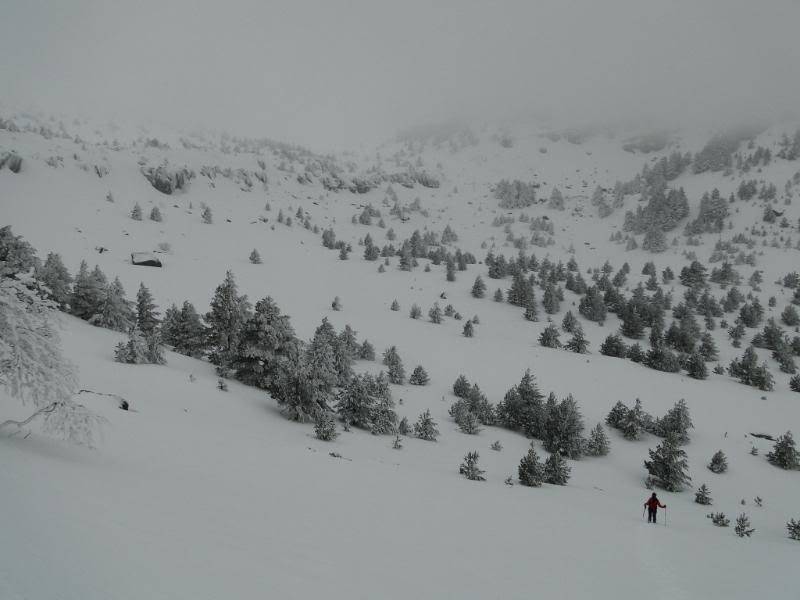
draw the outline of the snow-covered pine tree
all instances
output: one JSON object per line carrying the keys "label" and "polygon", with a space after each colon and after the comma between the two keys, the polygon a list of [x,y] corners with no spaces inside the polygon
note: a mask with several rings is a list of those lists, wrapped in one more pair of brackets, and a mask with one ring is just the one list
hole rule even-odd
{"label": "snow-covered pine tree", "polygon": [[390,306],[390,310],[395,311],[399,311],[400,309],[400,305],[396,298],[394,299]]}
{"label": "snow-covered pine tree", "polygon": [[74,282],[71,298],[69,302],[72,314],[84,320],[88,320],[101,311],[106,292],[107,280],[97,266],[94,271],[89,272],[86,261],[82,261]]}
{"label": "snow-covered pine tree", "polygon": [[562,321],[562,328],[565,332],[569,333],[573,333],[575,328],[578,324],[577,318],[574,315],[571,310],[568,310],[565,315]]}
{"label": "snow-covered pine tree", "polygon": [[254,248],[251,253],[250,252],[249,259],[250,263],[255,264],[262,264],[262,259],[258,250]]}
{"label": "snow-covered pine tree", "polygon": [[480,422],[478,418],[474,413],[467,409],[468,410],[460,410],[456,411],[454,418],[461,431],[466,434],[475,435],[481,431]]}
{"label": "snow-covered pine tree", "polygon": [[35,411],[24,421],[7,420],[0,422],[0,430],[19,429],[41,416],[45,432],[72,442],[92,446],[96,432],[105,420],[74,401],[77,379],[75,369],[63,356],[57,331],[53,321],[56,317],[55,304],[42,298],[33,291],[34,283],[26,273],[33,265],[16,260],[20,257],[4,247],[4,233],[10,234],[10,228],[2,228],[0,232],[0,384],[11,398],[16,398],[24,404],[31,403]]}
{"label": "snow-covered pine tree", "polygon": [[162,222],[163,218],[160,209],[156,206],[154,206],[151,210],[149,217],[151,221],[158,222]]}
{"label": "snow-covered pine tree", "polygon": [[408,436],[411,432],[411,428],[406,417],[402,417],[398,423],[397,432],[399,435]]}
{"label": "snow-covered pine tree", "polygon": [[436,441],[436,439],[439,435],[439,432],[435,422],[430,413],[430,409],[426,409],[419,417],[417,421],[414,425],[414,435],[418,438],[428,441]]}
{"label": "snow-covered pine tree", "polygon": [[205,320],[209,327],[210,357],[211,362],[224,370],[234,360],[239,342],[242,329],[250,316],[251,307],[246,295],[239,295],[234,276],[231,271],[227,271],[225,279],[216,289],[214,296],[211,301],[211,309],[205,316]]}
{"label": "snow-covered pine tree", "polygon": [[68,307],[72,293],[71,286],[73,281],[59,254],[50,252],[47,256],[46,260],[42,266],[35,269],[35,278],[46,287],[46,297],[52,300],[58,305],[59,309],[64,310]]}
{"label": "snow-covered pine tree", "polygon": [[464,327],[462,332],[465,337],[470,337],[470,338],[474,336],[474,330],[473,321],[468,319],[465,323]]}
{"label": "snow-covered pine tree", "polygon": [[539,458],[533,442],[531,442],[528,452],[521,460],[518,469],[518,477],[520,484],[531,487],[537,487],[541,486],[545,479],[544,467]]}
{"label": "snow-covered pine tree", "polygon": [[374,347],[369,341],[365,339],[362,343],[359,350],[359,358],[362,360],[375,361],[375,352]]}
{"label": "snow-covered pine tree", "polygon": [[625,404],[618,400],[617,402],[608,413],[605,422],[611,427],[621,430],[623,422],[625,422],[629,409]]}
{"label": "snow-covered pine tree", "polygon": [[665,415],[658,423],[658,426],[660,435],[665,436],[670,433],[674,433],[680,443],[688,443],[689,439],[688,430],[694,427],[690,417],[689,410],[684,399],[680,399]]}
{"label": "snow-covered pine tree", "polygon": [[413,385],[418,385],[423,386],[428,384],[430,380],[428,375],[424,368],[419,364],[413,371],[409,379],[409,383]]}
{"label": "snow-covered pine tree", "polygon": [[472,451],[467,454],[459,468],[459,473],[470,480],[477,481],[486,481],[484,476],[485,471],[481,470],[478,466],[479,455],[477,451]]}
{"label": "snow-covered pine tree", "polygon": [[566,485],[570,477],[571,469],[559,452],[553,452],[544,463],[544,482],[556,485]]}
{"label": "snow-covered pine tree", "polygon": [[238,344],[230,366],[237,379],[247,384],[267,390],[274,390],[281,378],[282,373],[290,368],[291,363],[298,360],[302,347],[296,336],[288,316],[281,314],[280,309],[271,297],[267,296],[256,303],[254,312],[243,325],[238,338]]}
{"label": "snow-covered pine tree", "polygon": [[627,348],[624,342],[620,336],[616,334],[609,334],[600,347],[600,353],[606,356],[621,358],[626,358]]}
{"label": "snow-covered pine tree", "polygon": [[107,285],[104,297],[99,312],[95,313],[89,320],[90,324],[122,332],[128,331],[131,326],[135,323],[135,315],[130,302],[126,298],[124,289],[118,277],[114,281]]}
{"label": "snow-covered pine tree", "polygon": [[397,350],[396,346],[392,346],[383,353],[383,364],[388,367],[388,377],[390,382],[397,385],[403,385],[405,381],[405,372],[402,361]]}
{"label": "snow-covered pine tree", "polygon": [[644,429],[645,416],[640,399],[638,397],[633,408],[627,410],[620,423],[619,429],[622,431],[624,437],[629,440],[639,440]]}
{"label": "snow-covered pine tree", "polygon": [[723,512],[719,512],[715,513],[712,512],[705,516],[711,519],[714,525],[720,527],[729,527],[730,521]]}
{"label": "snow-covered pine tree", "polygon": [[786,526],[789,538],[795,540],[800,541],[800,520],[791,519],[787,522]]}
{"label": "snow-covered pine tree", "polygon": [[496,407],[496,422],[512,430],[519,430],[531,437],[541,437],[545,423],[545,413],[543,403],[544,396],[538,388],[535,378],[527,369],[519,384],[508,390],[503,399]]}
{"label": "snow-covered pine tree", "polygon": [[572,459],[578,459],[582,455],[584,447],[582,436],[584,427],[581,413],[576,402],[570,393],[562,402],[556,403],[552,394],[546,405],[545,422],[540,436],[545,450],[551,453],[558,453]]}
{"label": "snow-covered pine tree", "polygon": [[132,210],[130,215],[133,220],[141,221],[142,219],[142,210],[141,206],[136,202]]}
{"label": "snow-covered pine tree", "polygon": [[590,456],[604,456],[608,454],[610,450],[610,442],[608,437],[602,424],[598,423],[591,431],[588,439],[586,443],[586,454]]}
{"label": "snow-covered pine tree", "polygon": [[213,224],[213,215],[209,206],[205,206],[201,214],[202,222],[206,224]]}
{"label": "snow-covered pine tree", "polygon": [[787,431],[784,435],[779,436],[772,449],[767,455],[767,459],[770,463],[783,469],[791,470],[800,468],[800,454],[796,449],[791,431]]}
{"label": "snow-covered pine tree", "polygon": [[737,536],[741,538],[745,537],[749,537],[756,531],[751,526],[749,519],[745,512],[738,516],[736,520],[736,524],[734,530]]}
{"label": "snow-covered pine tree", "polygon": [[429,311],[428,315],[431,322],[435,324],[441,324],[443,317],[443,312],[436,301]]}
{"label": "snow-covered pine tree", "polygon": [[561,343],[559,339],[560,333],[554,324],[550,323],[541,333],[538,339],[540,345],[550,348],[561,348]]}
{"label": "snow-covered pine tree", "polygon": [[688,474],[688,466],[686,454],[680,447],[677,438],[671,433],[659,444],[655,450],[649,449],[650,460],[645,460],[644,465],[649,474],[648,480],[652,485],[656,485],[672,492],[681,490],[686,485],[690,485],[691,479]]}
{"label": "snow-covered pine tree", "polygon": [[140,283],[136,301],[136,324],[143,334],[149,335],[155,330],[159,322],[157,308],[149,289],[142,283]]}
{"label": "snow-covered pine tree", "polygon": [[567,342],[565,345],[565,349],[577,353],[586,353],[588,348],[589,342],[585,337],[582,328],[578,326],[574,328],[572,337]]}
{"label": "snow-covered pine tree", "polygon": [[331,309],[334,311],[341,311],[342,307],[341,301],[339,297],[337,296],[336,295],[331,303]]}
{"label": "snow-covered pine tree", "polygon": [[185,301],[179,311],[174,304],[166,312],[161,327],[162,342],[172,346],[177,353],[197,358],[202,356],[207,345],[208,336],[207,331],[193,305],[189,301]]}
{"label": "snow-covered pine tree", "polygon": [[417,320],[421,315],[421,308],[415,303],[413,303],[409,313],[410,318]]}
{"label": "snow-covered pine tree", "polygon": [[712,505],[712,499],[710,495],[710,491],[704,482],[698,489],[695,494],[695,502],[702,505]]}
{"label": "snow-covered pine tree", "polygon": [[708,377],[708,370],[705,363],[706,361],[705,357],[699,352],[693,352],[688,358],[686,365],[686,369],[689,376],[694,379],[703,380]]}
{"label": "snow-covered pine tree", "polygon": [[480,275],[477,275],[473,285],[471,291],[472,296],[479,299],[484,297],[486,290],[486,285]]}

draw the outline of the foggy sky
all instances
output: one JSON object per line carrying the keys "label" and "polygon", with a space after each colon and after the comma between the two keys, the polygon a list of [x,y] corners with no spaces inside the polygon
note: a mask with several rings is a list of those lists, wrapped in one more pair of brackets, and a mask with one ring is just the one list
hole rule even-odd
{"label": "foggy sky", "polygon": [[326,149],[380,141],[409,126],[453,117],[486,118],[546,110],[563,121],[617,120],[643,117],[665,125],[675,122],[714,123],[723,119],[774,118],[800,106],[800,45],[797,41],[800,3],[794,0],[657,0],[474,1],[470,0],[296,0],[134,1],[102,0],[0,0],[0,103],[83,116],[97,116],[135,122],[151,119],[181,127],[223,128],[238,134],[271,137]]}

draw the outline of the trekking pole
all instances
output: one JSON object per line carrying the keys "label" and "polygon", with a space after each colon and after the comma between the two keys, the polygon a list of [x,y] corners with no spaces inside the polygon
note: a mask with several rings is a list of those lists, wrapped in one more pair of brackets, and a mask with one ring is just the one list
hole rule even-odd
{"label": "trekking pole", "polygon": [[643,507],[643,512],[642,519],[644,519],[645,515],[646,507]]}
{"label": "trekking pole", "polygon": [[664,524],[666,528],[667,526],[667,509],[665,506],[664,511]]}

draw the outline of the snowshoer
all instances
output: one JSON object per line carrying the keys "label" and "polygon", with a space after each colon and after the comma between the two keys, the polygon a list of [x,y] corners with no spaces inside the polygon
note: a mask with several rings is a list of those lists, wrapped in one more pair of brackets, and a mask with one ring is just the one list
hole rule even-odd
{"label": "snowshoer", "polygon": [[656,524],[656,519],[657,511],[658,507],[666,508],[666,505],[660,503],[655,492],[653,492],[651,496],[644,504],[645,507],[647,507],[648,517],[648,523]]}

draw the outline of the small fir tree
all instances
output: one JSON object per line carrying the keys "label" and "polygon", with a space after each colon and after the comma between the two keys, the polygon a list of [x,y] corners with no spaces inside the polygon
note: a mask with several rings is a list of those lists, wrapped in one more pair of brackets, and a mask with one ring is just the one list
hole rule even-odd
{"label": "small fir tree", "polygon": [[610,441],[602,425],[599,422],[591,431],[586,444],[586,454],[590,456],[604,456],[608,454],[610,450]]}
{"label": "small fir tree", "polygon": [[421,315],[421,308],[415,303],[413,303],[409,314],[410,318],[417,320]]}
{"label": "small fir tree", "polygon": [[414,435],[418,438],[428,441],[435,441],[439,435],[439,432],[435,422],[430,413],[430,409],[426,409],[419,417],[417,421],[414,425]]}
{"label": "small fir tree", "polygon": [[710,491],[706,485],[707,484],[702,484],[698,489],[695,494],[695,502],[702,505],[712,505],[712,499],[710,495]]}
{"label": "small fir tree", "polygon": [[561,343],[559,339],[560,334],[557,328],[551,323],[543,330],[538,339],[540,345],[550,348],[561,348]]}
{"label": "small fir tree", "polygon": [[413,385],[418,385],[423,386],[428,384],[430,380],[428,375],[424,368],[419,364],[413,371],[411,376],[409,379],[409,383]]}
{"label": "small fir tree", "polygon": [[691,480],[688,474],[688,466],[686,454],[680,447],[675,435],[670,433],[655,450],[649,449],[650,460],[645,460],[644,465],[649,474],[649,482],[653,485],[657,485],[669,491],[679,491],[686,485],[690,484]]}
{"label": "small fir tree", "polygon": [[335,420],[331,414],[327,412],[321,412],[319,416],[317,417],[315,425],[315,434],[316,438],[325,441],[333,441],[339,434],[336,430]]}
{"label": "small fir tree", "polygon": [[201,214],[202,222],[206,224],[213,224],[213,215],[209,206],[205,206]]}
{"label": "small fir tree", "polygon": [[734,530],[737,536],[741,538],[745,537],[749,537],[756,531],[751,526],[749,519],[745,512],[738,516],[736,520],[736,524]]}
{"label": "small fir tree", "polygon": [[405,370],[398,352],[396,346],[392,346],[384,352],[383,359],[383,364],[388,367],[388,378],[391,383],[398,385],[403,385],[405,381]]}
{"label": "small fir tree", "polygon": [[557,485],[566,485],[570,477],[571,468],[567,465],[566,461],[558,451],[551,454],[544,464],[544,479],[546,483]]}
{"label": "small fir tree", "polygon": [[390,306],[390,310],[395,311],[399,311],[400,309],[400,305],[396,298],[394,299]]}
{"label": "small fir tree", "polygon": [[438,304],[439,303],[434,303],[433,307],[429,311],[428,315],[431,322],[435,324],[440,324],[443,318],[443,314],[441,309]]}
{"label": "small fir tree", "polygon": [[471,291],[472,296],[479,299],[485,296],[486,289],[486,285],[480,275],[478,275],[475,280],[473,285]]}
{"label": "small fir tree", "polygon": [[587,352],[589,343],[585,337],[582,328],[576,327],[570,340],[566,343],[565,348],[569,351],[582,354]]}
{"label": "small fir tree", "polygon": [[800,454],[796,449],[791,431],[787,431],[784,435],[780,436],[775,443],[772,450],[767,455],[767,460],[772,464],[786,470],[796,469],[800,468]]}
{"label": "small fir tree", "polygon": [[518,469],[518,476],[519,482],[523,485],[531,487],[537,487],[541,486],[545,478],[544,466],[541,462],[535,449],[533,442],[532,442],[526,455],[521,460]]}
{"label": "small fir tree", "polygon": [[148,288],[141,282],[137,293],[136,304],[136,323],[139,329],[145,334],[151,334],[159,324],[157,307]]}
{"label": "small fir tree", "polygon": [[249,261],[253,264],[262,264],[262,259],[258,250],[254,248],[250,254],[249,257]]}
{"label": "small fir tree", "polygon": [[136,202],[132,210],[130,215],[133,220],[141,221],[142,219],[142,210],[141,206]]}
{"label": "small fir tree", "polygon": [[154,221],[155,222],[162,222],[163,218],[160,210],[158,206],[154,206],[151,211],[149,216],[150,220]]}
{"label": "small fir tree", "polygon": [[724,453],[720,449],[713,455],[709,464],[707,465],[708,469],[717,474],[724,473],[728,467],[727,463],[727,459]]}
{"label": "small fir tree", "polygon": [[479,455],[477,451],[472,451],[467,454],[459,468],[459,473],[469,480],[478,481],[485,481],[485,477],[483,476],[485,472],[478,467],[478,463]]}

